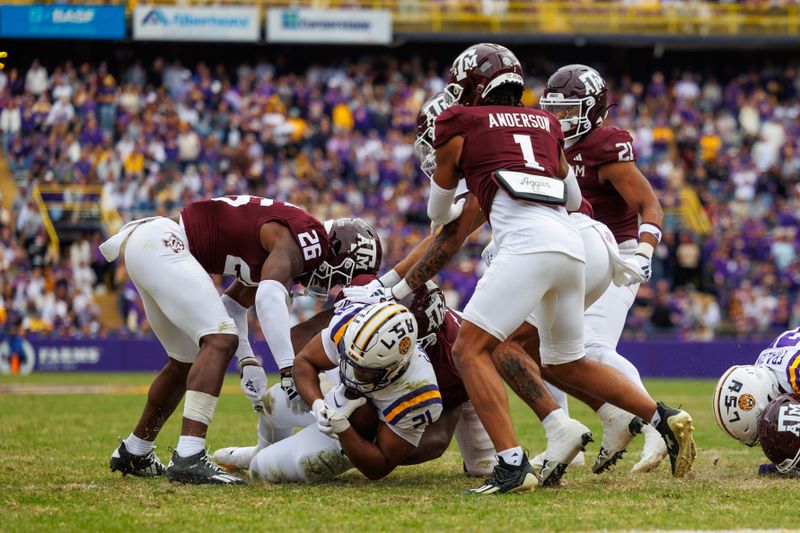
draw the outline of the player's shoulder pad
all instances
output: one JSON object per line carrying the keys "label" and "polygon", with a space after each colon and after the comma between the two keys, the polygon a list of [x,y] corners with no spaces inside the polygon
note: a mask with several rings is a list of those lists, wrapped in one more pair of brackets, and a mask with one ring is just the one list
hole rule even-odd
{"label": "player's shoulder pad", "polygon": [[456,136],[464,134],[465,130],[463,117],[462,116],[468,108],[458,105],[454,105],[442,112],[436,119],[435,123],[434,148],[437,148]]}
{"label": "player's shoulder pad", "polygon": [[421,421],[427,425],[435,421],[441,412],[442,406],[442,400],[438,385],[434,382],[423,382],[398,398],[383,409],[383,416],[388,424],[399,427],[411,427],[415,425],[414,417],[426,411],[430,411],[430,420],[426,419]]}
{"label": "player's shoulder pad", "polygon": [[602,126],[592,130],[587,136],[585,140],[588,141],[581,147],[583,153],[591,159],[593,164],[598,165],[614,162],[636,161],[637,156],[630,133],[624,129],[612,126]]}
{"label": "player's shoulder pad", "polygon": [[344,334],[347,327],[357,314],[370,304],[360,303],[351,303],[343,301],[341,305],[337,306],[328,328],[328,334],[332,343],[337,344]]}

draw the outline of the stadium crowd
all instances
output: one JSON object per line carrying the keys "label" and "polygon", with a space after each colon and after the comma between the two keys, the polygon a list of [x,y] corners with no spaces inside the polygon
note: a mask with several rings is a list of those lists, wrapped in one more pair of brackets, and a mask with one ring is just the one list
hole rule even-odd
{"label": "stadium crowd", "polygon": [[[124,220],[175,212],[192,200],[230,194],[252,194],[292,201],[320,219],[356,215],[375,225],[384,243],[384,265],[393,265],[430,230],[426,215],[427,179],[418,171],[413,151],[416,113],[423,101],[444,88],[443,69],[418,57],[402,61],[386,56],[290,71],[283,62],[244,64],[231,72],[221,65],[133,62],[114,72],[103,65],[65,63],[49,69],[38,62],[0,72],[0,138],[5,156],[20,188],[11,213],[0,211],[0,325],[18,325],[27,331],[92,336],[105,335],[94,294],[116,290],[125,325],[120,334],[144,334],[147,329],[141,302],[121,267],[108,268],[96,248],[103,236],[93,233],[65,248],[59,258],[48,252],[48,239],[39,210],[31,195],[33,183],[98,185]],[[648,80],[622,76],[606,78],[611,88],[611,121],[633,132],[641,171],[650,179],[667,213],[665,236],[654,257],[654,280],[641,288],[624,335],[633,338],[665,333],[687,339],[766,337],[800,322],[800,263],[797,259],[800,221],[800,63],[724,78],[690,72],[655,72]],[[486,230],[439,278],[450,306],[458,308],[467,301],[483,267],[478,255],[489,234]],[[696,191],[711,222],[710,234],[695,233],[678,214],[681,192],[686,186]],[[535,105],[550,69],[534,68],[524,98],[526,105]],[[317,304],[305,298],[293,306],[298,319],[312,312]]]}

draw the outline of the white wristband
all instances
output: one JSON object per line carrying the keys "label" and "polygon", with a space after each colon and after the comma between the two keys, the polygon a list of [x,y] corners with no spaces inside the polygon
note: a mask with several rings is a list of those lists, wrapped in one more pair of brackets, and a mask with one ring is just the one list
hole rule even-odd
{"label": "white wristband", "polygon": [[661,242],[662,238],[662,232],[660,228],[654,224],[645,222],[640,225],[638,229],[638,235],[640,240],[643,233],[647,233],[652,234],[656,238],[657,244]]}
{"label": "white wristband", "polygon": [[391,292],[395,299],[399,301],[407,296],[413,292],[408,284],[404,278],[398,283],[391,288]]}
{"label": "white wristband", "polygon": [[395,269],[391,269],[377,280],[385,287],[391,287],[402,281],[399,275]]}

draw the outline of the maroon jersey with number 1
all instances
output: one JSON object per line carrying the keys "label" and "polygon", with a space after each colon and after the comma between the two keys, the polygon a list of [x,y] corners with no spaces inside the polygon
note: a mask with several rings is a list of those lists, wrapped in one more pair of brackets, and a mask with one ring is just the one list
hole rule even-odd
{"label": "maroon jersey with number 1", "polygon": [[606,164],[617,162],[634,162],[637,156],[630,133],[622,129],[608,126],[603,126],[592,130],[577,142],[567,148],[565,154],[568,162],[574,170],[584,198],[590,203],[594,213],[593,218],[607,225],[618,242],[637,238],[638,224],[638,213],[630,207],[610,182],[601,183],[598,174],[599,168]]}
{"label": "maroon jersey with number 1", "polygon": [[188,237],[190,252],[210,274],[234,275],[246,286],[256,286],[260,280],[261,269],[269,254],[261,245],[260,230],[263,225],[270,222],[280,223],[289,229],[304,257],[303,274],[294,281],[300,282],[323,262],[329,251],[328,235],[321,222],[297,206],[272,199],[244,195],[224,197],[190,203],[181,213],[181,219]]}
{"label": "maroon jersey with number 1", "polygon": [[553,115],[542,110],[508,106],[451,106],[436,118],[434,148],[438,148],[456,136],[462,136],[464,140],[459,167],[467,181],[468,188],[476,196],[487,219],[498,187],[494,177],[494,171],[501,169],[523,172],[540,176],[558,177],[560,167],[560,150],[564,142],[564,136],[559,123]]}

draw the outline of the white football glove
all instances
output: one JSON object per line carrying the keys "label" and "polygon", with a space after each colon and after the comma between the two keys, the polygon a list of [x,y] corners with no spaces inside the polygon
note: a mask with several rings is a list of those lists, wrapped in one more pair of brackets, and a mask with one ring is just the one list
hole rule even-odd
{"label": "white football glove", "polygon": [[331,428],[334,434],[342,433],[350,427],[349,416],[358,408],[365,404],[367,400],[363,396],[353,400],[346,398],[345,393],[345,385],[341,383],[334,393],[333,400],[335,407],[328,406],[326,414]]}
{"label": "white football glove", "polygon": [[648,282],[652,274],[651,259],[637,253],[633,258],[626,261],[638,274],[629,277],[624,286],[630,286],[639,283],[643,283]]}
{"label": "white football glove", "polygon": [[315,417],[318,430],[325,435],[334,438],[336,438],[330,423],[328,415],[330,408],[323,399],[318,399],[313,402],[311,410]]}
{"label": "white football glove", "polygon": [[301,415],[309,411],[308,407],[305,402],[299,394],[296,389],[291,372],[282,371],[281,374],[281,389],[286,393],[286,405],[294,415]]}
{"label": "white football glove", "polygon": [[466,197],[460,199],[450,206],[450,210],[448,214],[448,218],[446,222],[439,224],[435,222],[431,221],[431,232],[434,233],[441,227],[459,218],[463,210],[466,201]]}
{"label": "white football glove", "polygon": [[264,409],[262,399],[267,390],[267,378],[264,369],[259,365],[247,365],[241,368],[241,378],[240,385],[244,393],[251,402],[255,412],[260,412]]}
{"label": "white football glove", "polygon": [[382,287],[378,281],[374,281],[365,286],[354,286],[343,289],[344,298],[351,302],[370,304],[379,303],[385,301],[393,301],[396,299],[393,294],[391,288]]}

